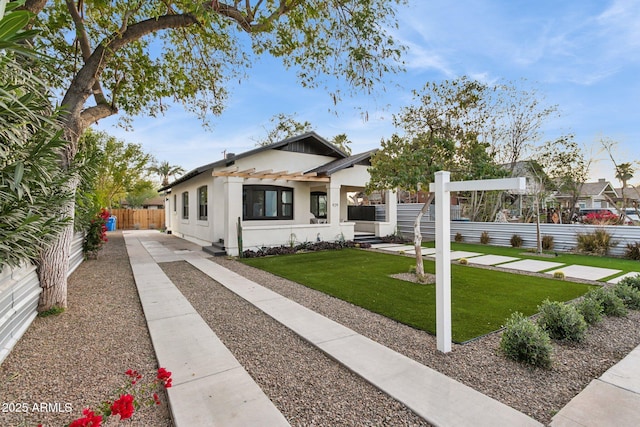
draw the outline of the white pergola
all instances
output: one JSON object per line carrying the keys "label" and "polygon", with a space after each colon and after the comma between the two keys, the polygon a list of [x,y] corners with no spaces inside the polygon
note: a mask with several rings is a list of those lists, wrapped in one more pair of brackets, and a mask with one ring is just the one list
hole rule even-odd
{"label": "white pergola", "polygon": [[451,351],[451,260],[450,249],[451,245],[450,230],[450,193],[460,191],[475,191],[512,190],[521,192],[526,189],[526,181],[524,177],[514,178],[450,182],[450,172],[446,171],[435,172],[435,182],[430,184],[429,191],[435,193],[436,267],[436,327],[437,347],[440,352],[447,353]]}

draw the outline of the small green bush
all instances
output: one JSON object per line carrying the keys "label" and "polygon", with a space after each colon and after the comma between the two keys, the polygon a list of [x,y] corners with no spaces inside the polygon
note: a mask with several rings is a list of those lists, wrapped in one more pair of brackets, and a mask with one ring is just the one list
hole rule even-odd
{"label": "small green bush", "polygon": [[640,242],[635,242],[634,244],[628,243],[627,242],[627,247],[625,251],[625,258],[631,259],[634,260],[640,260]]}
{"label": "small green bush", "polygon": [[552,364],[552,348],[549,335],[538,325],[518,312],[514,312],[506,322],[505,329],[501,338],[500,348],[507,357],[514,360],[539,367],[549,368]]}
{"label": "small green bush", "polygon": [[462,265],[468,265],[468,259],[464,258],[461,258],[457,261]]}
{"label": "small green bush", "polygon": [[623,283],[619,283],[614,287],[614,291],[617,296],[621,298],[627,308],[634,310],[640,310],[640,290]]}
{"label": "small green bush", "polygon": [[632,287],[636,289],[640,290],[640,273],[639,275],[626,277],[619,282],[619,284],[624,284]]}
{"label": "small green bush", "polygon": [[607,255],[611,247],[617,246],[617,242],[612,240],[612,236],[607,231],[599,228],[592,233],[577,233],[577,250],[588,254],[601,255]]}
{"label": "small green bush", "polygon": [[596,324],[602,320],[603,313],[603,309],[602,305],[599,300],[595,298],[591,295],[587,294],[577,305],[576,308],[582,315],[586,322],[590,325]]}
{"label": "small green bush", "polygon": [[553,273],[553,277],[556,279],[564,280],[565,278],[565,273],[562,271],[558,270]]}
{"label": "small green bush", "polygon": [[554,247],[554,237],[550,235],[543,235],[541,245],[542,243],[542,249],[545,250],[552,250]]}
{"label": "small green bush", "polygon": [[537,321],[539,326],[546,331],[552,339],[580,342],[584,339],[587,328],[587,324],[584,318],[573,305],[569,305],[556,301],[551,302],[547,298],[538,309],[540,312],[540,316]]}
{"label": "small green bush", "polygon": [[587,294],[588,296],[596,299],[601,305],[603,309],[603,313],[608,316],[623,317],[627,315],[628,311],[623,301],[615,292],[613,288],[600,287],[600,288],[591,291]]}
{"label": "small green bush", "polygon": [[463,235],[459,232],[458,231],[454,237],[454,241],[458,243],[460,243],[464,241],[464,239]]}
{"label": "small green bush", "polygon": [[517,248],[521,247],[523,243],[523,239],[518,235],[517,234],[513,234],[510,240],[511,246],[515,248]]}
{"label": "small green bush", "polygon": [[483,231],[480,237],[480,243],[483,244],[488,244],[490,241],[491,240],[488,232],[487,231]]}

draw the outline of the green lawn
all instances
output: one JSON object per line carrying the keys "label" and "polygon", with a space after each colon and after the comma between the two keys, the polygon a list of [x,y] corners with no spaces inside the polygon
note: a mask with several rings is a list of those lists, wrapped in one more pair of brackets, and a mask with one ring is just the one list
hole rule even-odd
{"label": "green lawn", "polygon": [[[435,334],[435,285],[421,285],[391,278],[390,274],[408,272],[414,260],[408,257],[354,249],[339,250],[241,260],[247,264],[286,278],[422,330]],[[453,264],[452,269],[452,337],[455,342],[463,342],[499,329],[512,312],[519,311],[527,315],[535,314],[540,303],[547,298],[559,301],[567,301],[580,296],[589,290],[592,286],[565,281],[514,274]],[[435,263],[425,259],[425,270],[434,274]]]}

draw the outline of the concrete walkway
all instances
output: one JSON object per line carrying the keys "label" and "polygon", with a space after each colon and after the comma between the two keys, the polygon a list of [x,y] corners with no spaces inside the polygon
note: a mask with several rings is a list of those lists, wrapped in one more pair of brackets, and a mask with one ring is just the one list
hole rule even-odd
{"label": "concrete walkway", "polygon": [[[185,260],[293,331],[340,363],[403,404],[432,424],[440,426],[542,426],[539,422],[503,404],[367,338],[209,260],[199,247],[183,240],[164,235],[156,231],[123,231],[133,271],[159,364],[173,370],[174,386],[168,390],[170,408],[176,426],[207,425],[241,426],[262,425],[288,425],[286,420],[158,266],[158,262]],[[640,346],[625,359],[588,387],[554,417],[553,426],[599,426],[608,425],[625,426],[630,419],[640,421]],[[603,417],[589,416],[597,410],[592,399],[600,400],[603,393],[616,398],[619,409],[612,409],[612,403],[607,401],[605,423]],[[606,394],[606,387],[615,387],[618,393]]]}

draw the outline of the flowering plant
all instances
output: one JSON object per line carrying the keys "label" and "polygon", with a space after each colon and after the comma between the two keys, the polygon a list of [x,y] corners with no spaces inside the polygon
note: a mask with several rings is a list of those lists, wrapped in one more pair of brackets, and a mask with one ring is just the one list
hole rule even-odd
{"label": "flowering plant", "polygon": [[106,224],[110,217],[109,211],[103,208],[96,216],[96,218],[92,219],[87,230],[83,245],[83,250],[87,258],[91,257],[95,259],[97,257],[97,253],[101,248],[104,243],[108,241],[106,234],[107,228]]}
{"label": "flowering plant", "polygon": [[68,427],[101,427],[104,418],[118,415],[120,420],[130,419],[136,410],[144,406],[152,406],[162,404],[156,391],[159,387],[170,388],[172,385],[171,373],[162,367],[158,369],[156,378],[149,383],[145,384],[141,382],[142,376],[138,371],[129,369],[124,373],[128,378],[128,383],[117,391],[119,397],[112,402],[108,401],[103,402],[100,409],[97,413],[93,411],[89,408],[85,408],[82,413],[83,416],[71,422]]}

